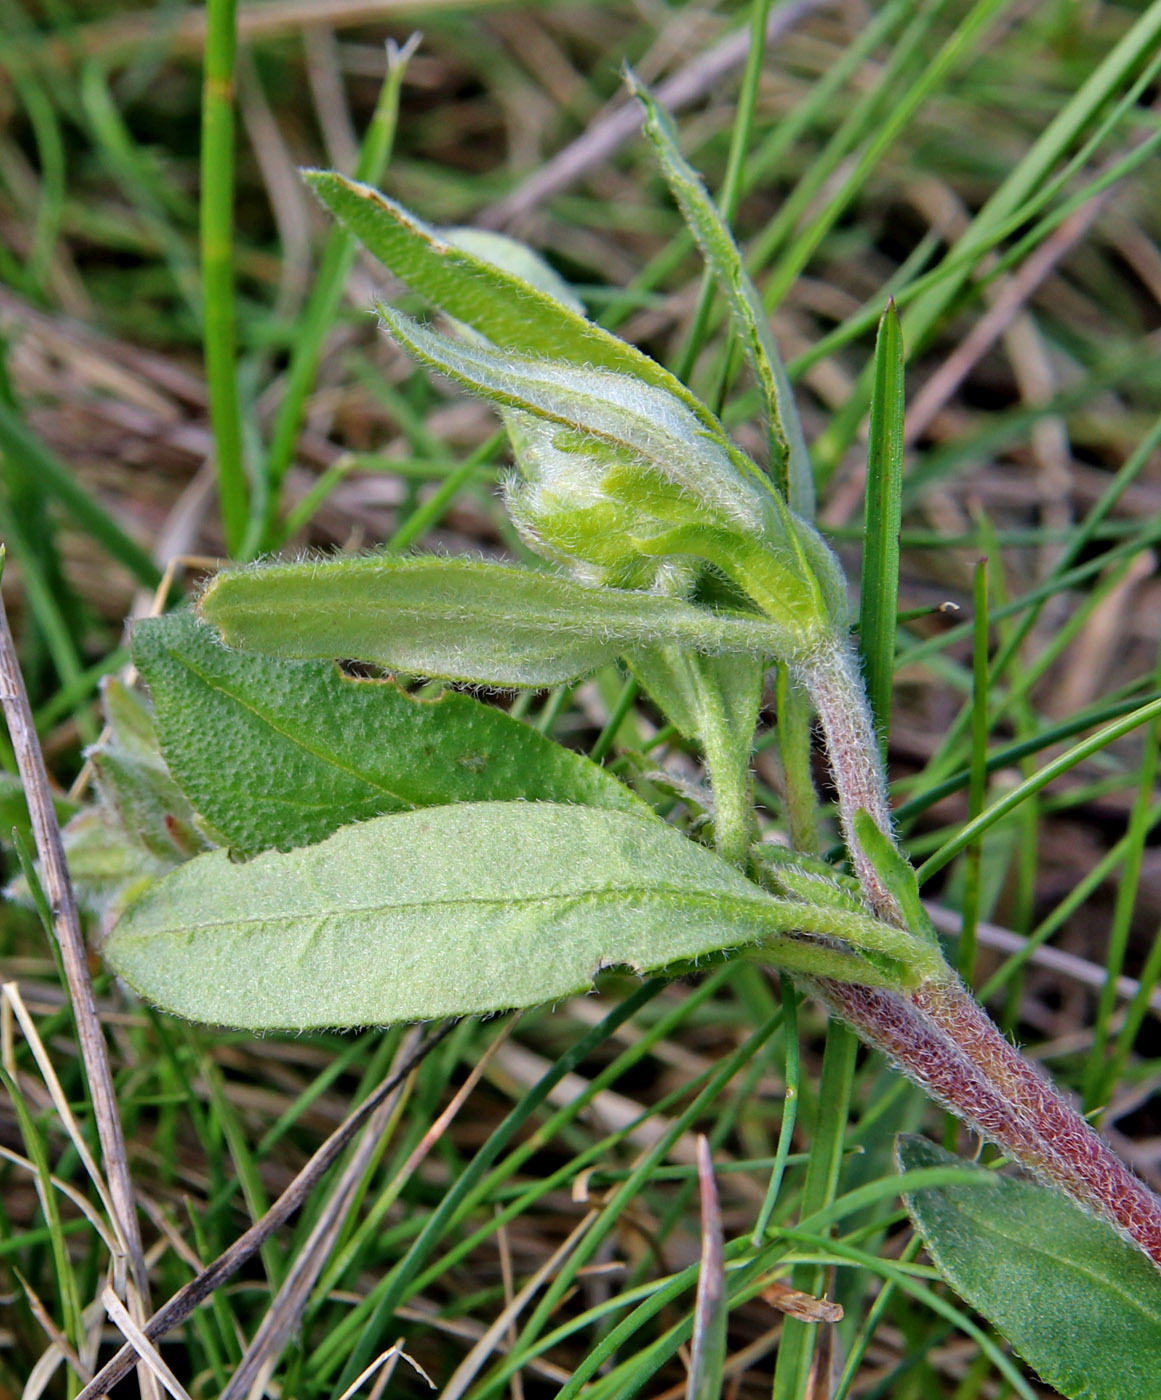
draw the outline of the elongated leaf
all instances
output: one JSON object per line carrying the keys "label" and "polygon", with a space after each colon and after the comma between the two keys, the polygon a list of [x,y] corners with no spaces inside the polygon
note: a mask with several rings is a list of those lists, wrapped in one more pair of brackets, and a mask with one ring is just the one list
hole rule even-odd
{"label": "elongated leaf", "polygon": [[708,513],[748,532],[777,528],[777,516],[772,516],[770,490],[743,455],[706,430],[704,421],[680,398],[632,375],[589,367],[580,375],[575,365],[559,358],[530,359],[527,355],[494,349],[483,343],[467,343],[439,335],[382,303],[377,307],[388,332],[419,360],[503,408],[518,410],[598,438],[631,460],[638,459],[687,497],[684,518],[693,522]]}
{"label": "elongated leaf", "polygon": [[[1161,1373],[1161,1278],[1147,1259],[1105,1222],[1092,1218],[1061,1195],[1035,1182],[994,1176],[991,1187],[949,1186],[908,1194],[905,1201],[939,1270],[968,1303],[990,1320],[1048,1383],[1072,1400],[1139,1400],[1156,1394]],[[968,1165],[923,1139],[905,1134],[898,1139],[897,1152],[901,1171],[945,1164]]]}
{"label": "elongated leaf", "polygon": [[678,397],[712,435],[722,437],[721,425],[689,389],[650,357],[591,322],[567,304],[486,256],[478,256],[458,230],[448,238],[374,189],[331,171],[305,171],[304,178],[335,216],[377,258],[412,289],[457,320],[473,328],[498,347],[564,360],[576,366],[616,371],[634,377]]}
{"label": "elongated leaf", "polygon": [[771,961],[828,976],[885,984],[891,981],[855,955],[785,935],[794,929],[908,950],[914,941],[875,921],[772,898],[713,855],[656,819],[588,807],[527,803],[456,804],[378,818],[343,828],[319,845],[236,864],[222,850],[198,857],[154,885],[131,906],[105,946],[106,957],[136,990],[166,1009],[191,1018],[250,1028],[347,1026],[476,1013],[540,1003],[587,989],[600,969],[620,964],[644,972],[760,941]]}
{"label": "elongated leaf", "polygon": [[708,732],[729,740],[740,762],[748,763],[761,703],[765,667],[760,658],[732,655],[705,657],[670,646],[635,651],[626,658],[631,670],[669,719],[685,737],[705,743]]}
{"label": "elongated leaf", "polygon": [[416,700],[392,682],[347,679],[332,663],[282,660],[227,649],[188,613],[140,622],[133,633],[133,659],[150,688],[166,761],[186,794],[233,848],[246,853],[313,844],[348,823],[394,811],[447,803],[522,799],[580,803],[640,812],[644,805],[622,784],[596,764],[557,745],[527,725],[468,696],[450,692],[433,701]]}
{"label": "elongated leaf", "polygon": [[762,299],[747,272],[739,248],[698,173],[682,156],[670,116],[630,71],[627,76],[630,87],[646,108],[645,132],[654,147],[666,181],[729,306],[745,352],[765,397],[770,431],[772,475],[794,511],[808,520],[814,515],[815,493],[809,455],[792,388],[771,331]]}
{"label": "elongated leaf", "polygon": [[780,653],[797,643],[783,628],[755,616],[711,611],[668,597],[624,590],[590,588],[556,576],[482,561],[420,558],[398,560],[372,556],[313,563],[267,566],[218,574],[198,604],[202,617],[220,628],[228,645],[288,658],[350,658],[406,672],[505,687],[541,687],[575,679],[635,647],[672,643],[710,654],[729,652],[757,655]]}
{"label": "elongated leaf", "polygon": [[[584,318],[584,306],[568,282],[530,246],[510,236],[489,230],[460,226],[440,230],[438,235],[447,243],[525,282],[559,302],[579,317]],[[558,345],[552,350],[553,356],[562,357],[562,352]]]}
{"label": "elongated leaf", "polygon": [[761,705],[765,667],[764,660],[745,656],[702,656],[671,645],[634,652],[627,660],[633,672],[669,718],[687,736],[701,743],[714,794],[714,830],[718,853],[744,866],[753,836],[752,788],[749,768],[757,719]]}

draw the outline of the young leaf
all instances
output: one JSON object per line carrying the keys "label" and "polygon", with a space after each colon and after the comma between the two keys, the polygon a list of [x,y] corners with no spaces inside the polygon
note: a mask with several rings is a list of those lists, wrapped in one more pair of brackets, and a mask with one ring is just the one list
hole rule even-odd
{"label": "young leaf", "polygon": [[176,783],[162,755],[154,718],[144,697],[112,677],[102,684],[102,698],[106,724],[106,736],[88,752],[102,803],[119,824],[126,837],[168,866],[179,863],[207,848],[189,800]]}
{"label": "young leaf", "polygon": [[220,628],[227,644],[285,658],[354,658],[403,672],[504,687],[542,687],[570,681],[637,647],[671,643],[709,654],[729,652],[756,655],[783,653],[799,643],[785,628],[753,615],[710,611],[667,596],[605,588],[596,590],[557,576],[482,561],[426,558],[398,559],[373,557],[273,566],[219,573],[198,603],[202,618]]}
{"label": "young leaf", "polygon": [[815,492],[809,456],[791,385],[771,332],[763,301],[745,269],[741,253],[727,224],[708,193],[700,176],[682,156],[670,117],[630,70],[626,72],[627,83],[646,108],[645,133],[652,143],[670,190],[726,299],[749,363],[765,396],[770,435],[772,476],[794,511],[807,520],[814,516]]}
{"label": "young leaf", "polygon": [[[584,318],[584,306],[567,281],[536,251],[521,241],[499,232],[467,226],[443,228],[435,236],[476,258],[505,272],[553,298],[579,317]],[[553,347],[553,356],[561,357],[562,352],[558,344]]]}
{"label": "young leaf", "polygon": [[446,237],[377,191],[332,171],[306,170],[303,177],[330,210],[365,247],[407,285],[450,316],[474,329],[498,347],[563,360],[580,367],[610,370],[633,377],[677,397],[700,420],[702,429],[717,437],[725,437],[715,418],[686,386],[650,357],[593,323],[564,302],[493,260],[485,248],[456,230]]}
{"label": "young leaf", "polygon": [[[31,824],[22,783],[18,775],[0,769],[0,842],[9,843],[14,827],[26,841],[32,841]],[[54,794],[53,799],[58,821],[63,826],[79,809],[79,804],[62,794]]]}
{"label": "young leaf", "polygon": [[[107,931],[128,901],[150,883],[209,846],[192,808],[165,765],[149,704],[142,695],[110,677],[101,686],[106,733],[87,753],[94,767],[99,803],[75,811],[61,833],[72,883],[79,905],[96,916]],[[32,897],[23,875],[8,887],[11,897],[24,901]]]}
{"label": "young leaf", "polygon": [[702,744],[713,789],[715,834],[718,851],[738,865],[745,865],[753,832],[750,760],[762,697],[765,668],[763,659],[744,656],[703,657],[674,646],[643,649],[625,658],[634,674],[679,731]]}
{"label": "young leaf", "polygon": [[[106,806],[92,806],[77,812],[63,830],[62,837],[72,885],[78,905],[96,918],[103,933],[113,925],[128,902],[150,884],[174,869],[174,863],[151,854],[142,843],[129,837],[117,816]],[[33,902],[33,895],[26,877],[21,873],[3,891],[7,897],[26,904]]]}
{"label": "young leaf", "polygon": [[[991,1187],[947,1186],[907,1194],[904,1199],[938,1269],[965,1300],[993,1323],[1046,1382],[1071,1400],[1138,1400],[1156,1393],[1161,1369],[1161,1289],[1155,1267],[1107,1223],[1090,1216],[1059,1193],[1030,1180],[993,1176]],[[896,1144],[901,1171],[946,1164],[968,1165],[918,1136],[901,1135]]]}
{"label": "young leaf", "polygon": [[749,532],[777,528],[777,519],[771,520],[770,492],[741,453],[707,430],[704,421],[678,396],[632,375],[588,366],[582,375],[575,365],[558,357],[537,359],[475,343],[456,341],[436,333],[382,303],[377,307],[389,334],[420,361],[505,409],[518,410],[606,442],[630,462],[639,462],[638,475],[654,477],[653,492],[670,487],[665,506],[680,513],[673,523],[694,523],[708,515],[707,524],[726,523]]}
{"label": "young leaf", "polygon": [[920,933],[935,946],[939,946],[938,934],[922,903],[917,875],[913,867],[894,841],[881,830],[864,809],[855,813],[854,824],[856,837],[864,853],[875,869],[884,887],[894,898],[909,928],[916,933]]}
{"label": "young leaf", "polygon": [[917,941],[876,921],[771,898],[714,855],[656,819],[586,807],[536,803],[466,803],[380,817],[344,828],[318,845],[234,864],[223,850],[198,857],[148,889],[129,909],[106,945],[106,957],[136,990],[163,1008],[194,1019],[256,1029],[362,1025],[477,1013],[535,1004],[586,990],[601,968],[622,964],[642,973],[758,942],[768,960],[823,976],[888,985],[900,982],[835,947],[787,936],[800,930],[909,956]]}
{"label": "young leaf", "polygon": [[579,803],[640,812],[642,803],[610,773],[499,710],[452,691],[430,702],[414,699],[393,682],[347,679],[333,663],[282,660],[229,650],[188,613],[139,622],[133,633],[133,660],[150,688],[166,761],[187,796],[232,847],[245,853],[313,844],[344,825],[384,813],[446,803],[520,799]]}

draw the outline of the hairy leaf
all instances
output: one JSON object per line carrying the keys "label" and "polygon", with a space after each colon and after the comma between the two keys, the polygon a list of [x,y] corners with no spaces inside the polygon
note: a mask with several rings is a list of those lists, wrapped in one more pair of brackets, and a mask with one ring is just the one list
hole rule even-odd
{"label": "hairy leaf", "polygon": [[672,643],[705,653],[772,654],[795,644],[783,628],[752,615],[710,611],[670,597],[623,590],[590,588],[557,576],[483,561],[427,558],[395,559],[373,557],[266,566],[218,574],[198,603],[202,617],[220,628],[228,645],[290,658],[349,658],[378,664],[398,671],[504,687],[542,687],[576,679],[635,647]]}
{"label": "hairy leaf", "polygon": [[136,990],[169,1011],[199,1020],[250,1028],[349,1026],[485,1012],[540,1003],[585,990],[602,968],[622,964],[642,973],[760,941],[769,960],[822,975],[883,984],[890,980],[855,955],[786,935],[798,930],[908,951],[914,941],[875,921],[771,898],[715,856],[656,819],[588,807],[527,803],[457,804],[378,818],[343,828],[319,845],[236,864],[222,851],[196,858],[153,886],[130,908],[106,945],[106,957]]}
{"label": "hairy leaf", "polygon": [[479,332],[496,346],[632,376],[678,397],[712,435],[722,436],[720,425],[690,390],[654,360],[592,322],[552,294],[499,263],[489,247],[458,230],[444,235],[377,191],[332,171],[310,170],[303,176],[331,211],[366,248],[406,284],[449,315]]}
{"label": "hairy leaf", "polygon": [[581,803],[632,811],[643,806],[623,784],[587,758],[562,748],[527,725],[468,696],[450,692],[434,700],[416,700],[392,682],[350,679],[329,662],[289,661],[227,649],[188,613],[140,622],[133,631],[133,659],[150,688],[163,749],[171,771],[196,807],[237,851],[248,852],[313,844],[348,823],[394,811],[446,803],[522,799]]}
{"label": "hairy leaf", "polygon": [[128,839],[168,866],[178,863],[205,849],[207,844],[197,826],[195,814],[186,795],[175,781],[162,754],[154,717],[144,696],[111,677],[102,684],[102,699],[107,732],[89,752],[101,801]]}
{"label": "hairy leaf", "polygon": [[629,374],[589,367],[579,374],[576,365],[559,358],[534,358],[478,343],[459,342],[436,333],[382,303],[378,309],[388,332],[419,360],[503,408],[517,410],[599,439],[628,459],[647,463],[656,477],[678,489],[686,499],[684,516],[691,524],[710,512],[708,523],[724,521],[744,530],[777,529],[778,518],[771,510],[770,491],[741,453],[706,431],[705,424],[684,401],[668,391]]}
{"label": "hairy leaf", "polygon": [[[971,1306],[990,1320],[1048,1383],[1072,1400],[1141,1400],[1156,1393],[1161,1369],[1161,1292],[1155,1267],[1107,1223],[1091,1217],[1059,1193],[1030,1180],[993,1176],[990,1188],[951,1185],[907,1194],[905,1201],[940,1272]],[[946,1164],[968,1165],[922,1138],[903,1134],[896,1146],[901,1171]]]}
{"label": "hairy leaf", "polygon": [[655,149],[665,179],[727,302],[749,362],[765,397],[770,433],[773,476],[794,511],[808,519],[814,515],[815,493],[809,456],[793,391],[775,342],[762,299],[746,271],[740,251],[729,228],[708,193],[699,174],[682,156],[670,117],[631,72],[627,76],[632,91],[644,104],[646,115],[644,130]]}

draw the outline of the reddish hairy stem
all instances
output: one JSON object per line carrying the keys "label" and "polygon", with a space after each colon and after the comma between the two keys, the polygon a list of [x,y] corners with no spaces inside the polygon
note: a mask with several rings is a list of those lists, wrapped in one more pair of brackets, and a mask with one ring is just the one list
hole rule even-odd
{"label": "reddish hairy stem", "polygon": [[[812,990],[869,1042],[887,1054],[901,1070],[985,1138],[1086,1209],[1108,1220],[1161,1270],[1161,1201],[1131,1172],[1052,1084],[1010,1043],[951,970],[943,980],[928,980],[910,992],[894,992],[817,979]],[[864,809],[883,833],[892,837],[892,825],[879,749],[852,653],[842,641],[819,650],[799,671],[822,723],[837,794],[842,832],[866,898],[881,919],[904,927],[899,905],[857,840],[854,823],[857,812]]]}
{"label": "reddish hairy stem", "polygon": [[843,638],[822,645],[809,659],[796,667],[797,677],[807,691],[820,719],[837,794],[840,822],[845,844],[865,895],[878,916],[899,927],[906,927],[898,904],[858,842],[853,821],[860,808],[889,836],[893,830],[878,742],[853,653]]}
{"label": "reddish hairy stem", "polygon": [[1161,1202],[1115,1155],[1110,1148],[1040,1072],[1014,1048],[953,974],[945,983],[926,982],[907,995],[821,979],[811,982],[811,990],[925,1091],[1027,1169],[1064,1192],[1085,1209],[1106,1219],[1161,1269]]}

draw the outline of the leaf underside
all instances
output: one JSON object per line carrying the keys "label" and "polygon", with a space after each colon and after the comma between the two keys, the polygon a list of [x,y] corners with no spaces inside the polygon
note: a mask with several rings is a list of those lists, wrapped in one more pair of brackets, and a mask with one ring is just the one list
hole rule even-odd
{"label": "leaf underside", "polygon": [[[589,989],[600,970],[618,965],[642,973],[691,962],[762,940],[763,956],[788,968],[879,985],[898,983],[834,939],[908,956],[913,939],[872,919],[770,897],[720,858],[654,817],[560,803],[463,803],[386,816],[347,826],[317,845],[237,863],[221,850],[195,858],[149,888],[128,910],[104,947],[108,961],[138,992],[165,1009],[196,1020],[256,1029],[384,1024],[536,1005]],[[796,934],[824,935],[826,944]]]}

